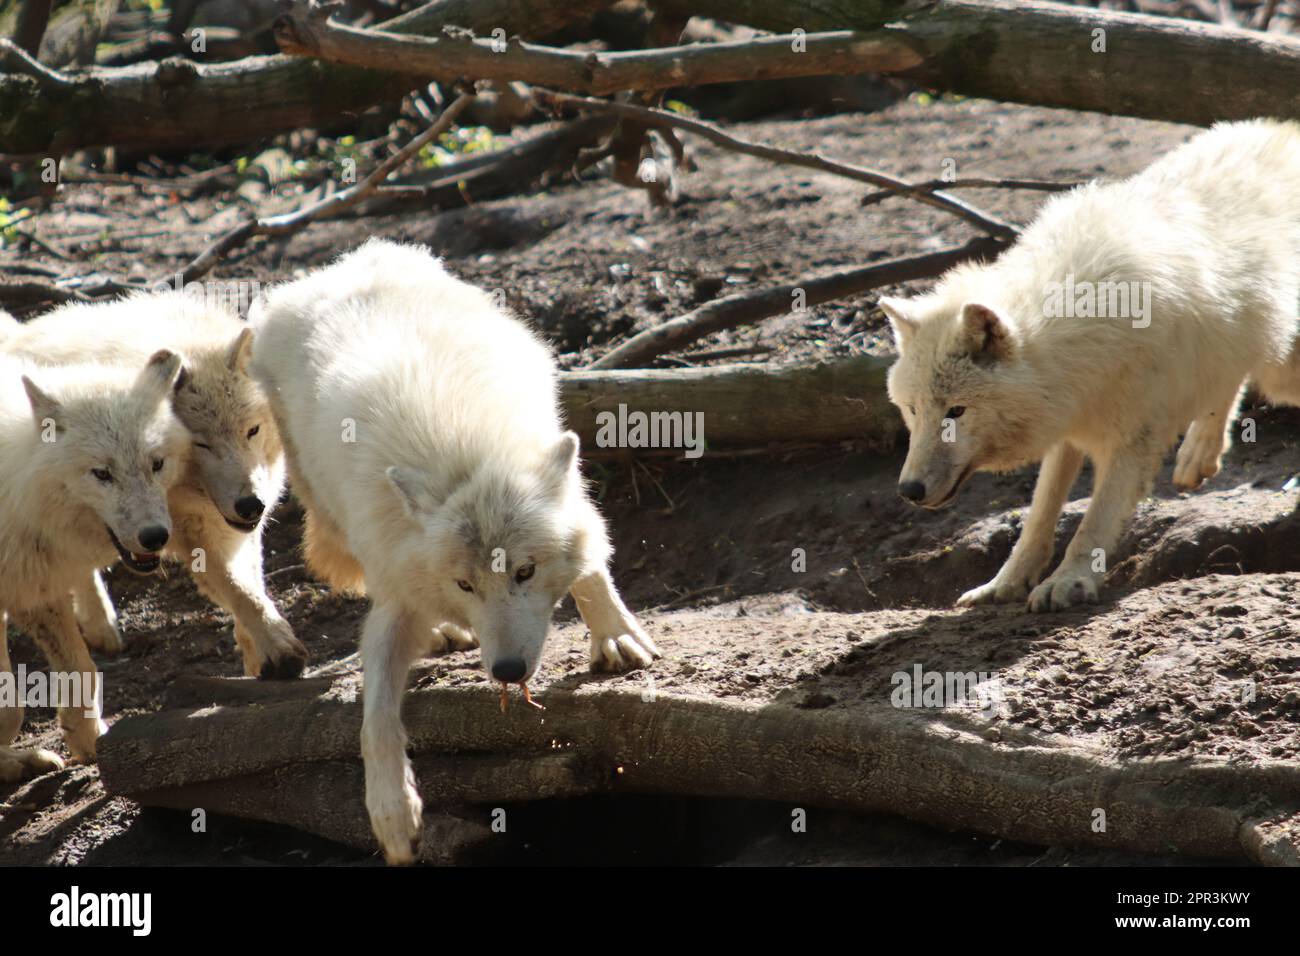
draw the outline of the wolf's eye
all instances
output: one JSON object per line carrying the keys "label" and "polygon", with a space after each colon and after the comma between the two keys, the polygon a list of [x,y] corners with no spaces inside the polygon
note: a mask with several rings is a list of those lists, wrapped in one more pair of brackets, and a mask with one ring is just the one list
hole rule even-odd
{"label": "wolf's eye", "polygon": [[956,419],[961,417],[964,413],[966,409],[965,406],[952,406],[946,413],[945,417],[951,419]]}
{"label": "wolf's eye", "polygon": [[915,417],[916,414],[915,406],[909,404],[908,407],[909,413]]}
{"label": "wolf's eye", "polygon": [[534,575],[535,569],[535,564],[530,564],[520,567],[516,572],[515,577],[516,581],[521,583],[527,581]]}
{"label": "wolf's eye", "polygon": [[101,482],[106,483],[113,483],[113,477],[111,472],[106,469],[96,468],[91,470],[91,475]]}
{"label": "wolf's eye", "polygon": [[474,589],[470,583],[464,580],[458,580],[457,583],[460,589],[468,593],[474,593]]}
{"label": "wolf's eye", "polygon": [[247,438],[251,440],[255,436],[257,435],[260,429],[260,424],[254,426],[249,430],[247,434]]}
{"label": "wolf's eye", "polygon": [[160,458],[153,461],[152,464],[152,470],[156,473],[162,470],[165,460]]}
{"label": "wolf's eye", "polygon": [[211,447],[207,444],[202,442],[195,441],[194,446],[201,449],[211,451]]}

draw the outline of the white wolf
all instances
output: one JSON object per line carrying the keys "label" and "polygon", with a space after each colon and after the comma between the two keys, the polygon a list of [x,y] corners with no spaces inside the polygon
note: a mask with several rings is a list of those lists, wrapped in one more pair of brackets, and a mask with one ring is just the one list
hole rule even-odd
{"label": "white wolf", "polygon": [[423,248],[373,240],[330,266],[275,290],[255,310],[252,373],[267,389],[286,447],[291,485],[306,509],[305,554],[309,566],[337,588],[368,591],[373,602],[362,631],[364,694],[362,749],[366,773],[366,802],[374,830],[390,864],[413,860],[423,812],[406,752],[399,706],[410,664],[421,655],[480,644],[484,669],[500,682],[525,684],[537,667],[555,603],[569,591],[591,632],[591,667],[616,670],[648,665],[659,652],[619,598],[606,568],[610,552],[603,520],[585,493],[577,464],[578,438],[560,428],[554,362],[548,350],[519,322],[494,306],[488,294],[453,277]]}
{"label": "white wolf", "polygon": [[[106,304],[71,304],[0,334],[0,351],[44,364],[92,362],[132,367],[159,348],[175,350],[185,356],[185,367],[172,399],[175,412],[193,436],[186,454],[181,481],[173,488],[169,500],[175,531],[164,553],[187,564],[199,590],[233,615],[235,636],[248,675],[269,678],[296,678],[306,664],[306,651],[265,591],[262,554],[263,517],[279,500],[284,488],[283,450],[264,394],[246,373],[252,333],[230,310],[192,295],[173,291],[155,294],[141,294]],[[112,653],[122,647],[111,603],[96,571],[75,589],[77,613],[89,644]]]}
{"label": "white wolf", "polygon": [[[0,354],[0,594],[0,671],[11,674],[3,612],[39,643],[53,671],[65,675],[91,675],[95,687],[84,696],[98,698],[98,675],[77,625],[71,589],[119,556],[139,566],[155,565],[174,528],[167,507],[167,491],[180,479],[188,435],[171,410],[169,397],[182,368],[181,356],[162,350],[134,370],[97,366],[37,367]],[[0,780],[16,780],[26,772],[57,768],[61,761],[48,751],[13,748],[24,715],[20,699],[15,706],[0,706]],[[58,709],[65,741],[74,759],[94,760],[97,739],[104,729],[97,701],[82,700]]]}
{"label": "white wolf", "polygon": [[[928,294],[912,300],[882,299],[900,353],[887,386],[912,435],[898,490],[912,502],[932,509],[947,504],[974,470],[1009,470],[1042,460],[1030,514],[1010,557],[992,581],[961,596],[960,605],[1027,600],[1037,612],[1096,600],[1098,582],[1129,515],[1149,490],[1164,452],[1186,428],[1173,479],[1187,489],[1216,474],[1229,441],[1239,394],[1247,377],[1274,401],[1300,401],[1300,359],[1291,355],[1300,303],[1300,191],[1289,186],[1300,181],[1300,125],[1260,120],[1216,126],[1129,179],[1109,185],[1090,184],[1051,200],[1013,248],[994,263],[954,269]],[[1039,584],[1052,556],[1056,521],[1086,454],[1096,474],[1092,501],[1059,567]]]}

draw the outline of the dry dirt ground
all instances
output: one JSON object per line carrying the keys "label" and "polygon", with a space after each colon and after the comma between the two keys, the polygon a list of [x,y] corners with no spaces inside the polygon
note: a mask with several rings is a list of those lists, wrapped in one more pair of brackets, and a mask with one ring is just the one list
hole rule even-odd
{"label": "dry dirt ground", "polygon": [[[668,692],[681,680],[718,697],[776,696],[803,707],[832,708],[891,692],[890,674],[913,668],[995,672],[1017,689],[1000,717],[1006,726],[1087,739],[1115,758],[1210,755],[1244,761],[1294,760],[1300,723],[1300,654],[1294,598],[1300,589],[1294,494],[1281,489],[1299,465],[1300,412],[1255,408],[1256,442],[1236,445],[1223,472],[1197,494],[1175,495],[1166,468],[1128,535],[1101,605],[1054,616],[1031,616],[1016,607],[954,612],[953,598],[991,576],[1016,539],[1034,473],[975,477],[954,507],[934,515],[911,509],[893,493],[902,448],[886,456],[849,445],[796,455],[587,465],[615,537],[615,579],[672,661],[658,682]],[[728,291],[960,242],[969,228],[928,208],[896,201],[861,209],[862,188],[843,180],[728,154],[691,142],[700,169],[684,180],[681,204],[666,213],[648,214],[643,197],[599,181],[453,211],[319,224],[291,241],[264,246],[223,268],[221,276],[289,277],[374,234],[429,243],[469,280],[499,289],[554,340],[566,367],[581,366],[613,341]],[[733,801],[635,798],[533,806],[496,858],[524,862],[577,861],[986,864],[1187,863],[1195,860],[1017,845],[979,835],[945,833],[890,817],[821,812],[808,835],[790,835],[788,807]],[[741,124],[740,134],[929,179],[954,159],[959,174],[1073,180],[1130,174],[1195,131],[1171,125],[977,102],[912,99],[876,113]],[[220,818],[195,835],[188,816],[105,796],[93,768],[82,767],[0,791],[0,863],[374,863],[370,856],[301,834]],[[165,276],[198,252],[205,239],[249,211],[240,205],[72,185],[40,233],[76,260],[63,263],[47,253],[0,254],[1,264]],[[104,661],[107,720],[156,709],[163,690],[180,674],[236,676],[240,670],[227,616],[201,599],[183,572],[144,582],[117,568],[107,577],[131,645],[122,657]],[[291,501],[280,507],[268,538],[267,569],[272,593],[320,666],[352,653],[364,603],[339,597],[304,575],[297,549],[300,516]],[[693,348],[754,346],[761,361],[785,362],[891,348],[866,296],[714,338]],[[535,689],[583,667],[579,626],[567,601],[558,614],[566,653],[556,655]],[[1028,222],[1041,194],[982,191],[969,198],[1007,219]],[[442,660],[436,680],[482,682],[475,652]],[[51,711],[32,710],[23,741],[59,747]],[[1061,548],[1086,505],[1086,471],[1061,524]],[[11,633],[15,662],[43,666],[32,642]],[[1237,705],[1247,680],[1255,682],[1255,701]],[[630,813],[642,824],[634,837],[620,824]],[[806,551],[806,570],[791,568],[795,548]]]}

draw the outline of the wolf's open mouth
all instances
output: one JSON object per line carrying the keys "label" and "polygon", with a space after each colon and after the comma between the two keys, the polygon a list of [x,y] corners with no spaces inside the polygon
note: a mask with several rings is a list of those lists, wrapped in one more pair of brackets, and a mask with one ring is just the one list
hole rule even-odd
{"label": "wolf's open mouth", "polygon": [[148,575],[154,573],[160,566],[161,561],[158,552],[139,554],[130,551],[124,547],[111,528],[105,525],[107,531],[123,563],[132,571],[142,575]]}
{"label": "wolf's open mouth", "polygon": [[249,522],[245,522],[232,519],[223,515],[223,518],[229,526],[243,533],[250,533],[258,528],[260,520]]}
{"label": "wolf's open mouth", "polygon": [[959,490],[973,473],[975,469],[975,464],[972,460],[966,467],[956,480],[946,495],[940,501],[930,504],[922,506],[930,510],[937,510],[950,505]]}

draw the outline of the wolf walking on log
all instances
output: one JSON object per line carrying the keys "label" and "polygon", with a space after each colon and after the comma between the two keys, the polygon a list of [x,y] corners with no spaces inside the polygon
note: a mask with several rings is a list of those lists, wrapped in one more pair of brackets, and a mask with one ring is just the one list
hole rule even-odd
{"label": "wolf walking on log", "polygon": [[659,651],[618,597],[607,569],[610,549],[603,520],[587,496],[578,468],[578,438],[560,427],[554,359],[546,347],[518,321],[495,306],[488,294],[454,278],[424,249],[374,240],[329,266],[275,290],[255,309],[252,375],[264,385],[284,440],[291,484],[305,511],[304,551],[309,568],[337,588],[368,593],[373,602],[363,627],[364,707],[362,738],[367,806],[373,828],[389,863],[411,863],[418,850],[422,808],[406,751],[399,706],[411,663],[420,656],[479,645],[485,672],[504,685],[525,685],[537,669],[555,604],[569,591],[590,630],[592,669],[621,670],[649,665]]}

